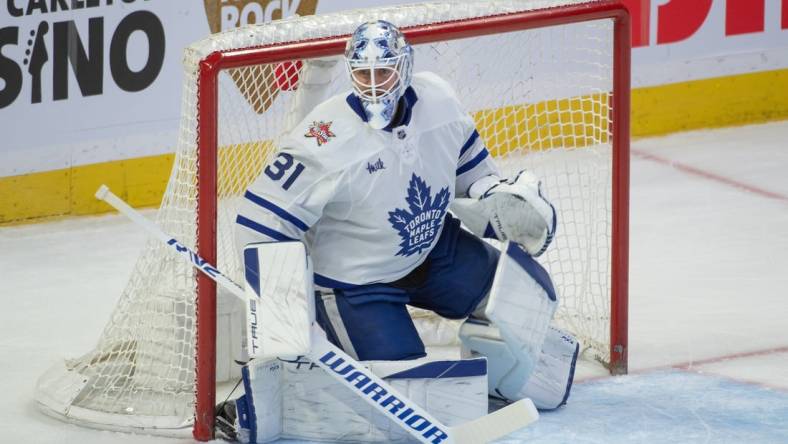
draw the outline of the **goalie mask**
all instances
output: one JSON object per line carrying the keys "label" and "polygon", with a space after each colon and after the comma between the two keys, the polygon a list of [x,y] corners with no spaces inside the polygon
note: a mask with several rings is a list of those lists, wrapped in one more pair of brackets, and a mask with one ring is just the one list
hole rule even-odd
{"label": "goalie mask", "polygon": [[411,83],[413,51],[398,28],[386,21],[379,20],[365,23],[358,27],[346,44],[345,56],[348,69],[354,89],[353,93],[360,101],[363,106],[368,123],[372,128],[381,129],[390,124],[397,109],[397,102]]}

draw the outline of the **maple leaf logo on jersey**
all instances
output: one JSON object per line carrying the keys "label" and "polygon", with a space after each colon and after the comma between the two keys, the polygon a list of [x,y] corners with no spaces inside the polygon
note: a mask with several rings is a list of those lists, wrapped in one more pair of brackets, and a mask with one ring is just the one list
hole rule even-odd
{"label": "maple leaf logo on jersey", "polygon": [[326,143],[329,142],[329,138],[335,137],[335,134],[331,131],[330,127],[333,122],[315,121],[309,128],[307,133],[303,136],[308,137],[315,137],[319,147]]}
{"label": "maple leaf logo on jersey", "polygon": [[450,195],[448,187],[442,188],[433,199],[430,193],[431,189],[423,179],[413,174],[408,186],[406,201],[409,207],[408,209],[397,209],[390,211],[388,220],[399,233],[403,241],[398,245],[402,248],[395,255],[409,256],[420,252],[430,246],[439,231],[448,207]]}

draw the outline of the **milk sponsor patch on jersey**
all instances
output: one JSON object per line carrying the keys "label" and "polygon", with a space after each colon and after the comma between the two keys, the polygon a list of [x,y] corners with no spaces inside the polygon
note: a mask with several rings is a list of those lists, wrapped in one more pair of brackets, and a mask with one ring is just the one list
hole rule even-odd
{"label": "milk sponsor patch on jersey", "polygon": [[385,166],[382,160],[383,159],[378,158],[377,162],[371,163],[373,162],[367,162],[367,168],[366,166],[367,171],[371,174],[381,170],[385,169]]}
{"label": "milk sponsor patch on jersey", "polygon": [[450,198],[448,187],[443,188],[432,198],[431,189],[422,178],[413,174],[409,182],[406,199],[408,209],[397,208],[393,211],[390,211],[388,220],[401,237],[400,249],[395,255],[408,256],[419,253],[430,246],[438,233],[445,215]]}
{"label": "milk sponsor patch on jersey", "polygon": [[303,136],[308,137],[313,137],[316,139],[318,146],[322,146],[324,144],[329,142],[331,137],[335,137],[335,134],[331,131],[330,127],[333,122],[316,121],[308,128],[308,132]]}

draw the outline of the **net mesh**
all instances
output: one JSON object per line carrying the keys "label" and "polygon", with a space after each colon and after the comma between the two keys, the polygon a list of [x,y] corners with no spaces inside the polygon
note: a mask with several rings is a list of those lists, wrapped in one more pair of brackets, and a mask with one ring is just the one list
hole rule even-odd
{"label": "net mesh", "polygon": [[[548,196],[558,211],[557,236],[548,251],[537,260],[549,270],[561,302],[555,322],[578,336],[592,357],[608,361],[611,251],[611,165],[610,102],[612,87],[613,24],[609,19],[581,23],[419,45],[415,46],[415,71],[432,70],[450,83],[474,118],[480,134],[506,177],[528,168],[541,178]],[[94,350],[47,373],[39,383],[39,399],[63,416],[98,427],[147,429],[159,433],[187,427],[194,413],[196,276],[191,266],[152,239],[137,262],[134,272]],[[156,221],[163,230],[193,249],[196,243],[198,102],[198,62],[212,52],[350,34],[361,21],[383,18],[402,27],[587,2],[579,0],[516,1],[512,0],[413,5],[298,18],[223,32],[190,46],[185,52],[180,133],[174,166]],[[218,228],[217,268],[238,282],[242,282],[242,270],[232,231],[240,195],[267,163],[277,145],[277,138],[298,116],[299,91],[286,88],[304,76],[309,63],[288,65],[258,65],[223,71],[219,77]],[[326,96],[351,89],[341,66],[320,89]],[[65,393],[56,408],[52,408],[52,393]]]}

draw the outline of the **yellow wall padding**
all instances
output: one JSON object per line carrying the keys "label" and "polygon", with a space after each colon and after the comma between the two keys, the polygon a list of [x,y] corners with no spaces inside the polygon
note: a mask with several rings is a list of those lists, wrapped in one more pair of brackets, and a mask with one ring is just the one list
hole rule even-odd
{"label": "yellow wall padding", "polygon": [[634,137],[652,136],[703,128],[712,128],[788,119],[788,70],[777,70],[748,74],[700,80],[636,89],[632,90],[632,105],[631,132]]}
{"label": "yellow wall padding", "polygon": [[13,223],[26,222],[35,219],[69,215],[83,215],[107,212],[112,209],[105,204],[95,199],[94,194],[101,184],[106,184],[117,194],[133,206],[140,207],[159,205],[168,180],[173,161],[175,155],[169,154],[80,166],[52,171],[0,178],[0,223]]}

